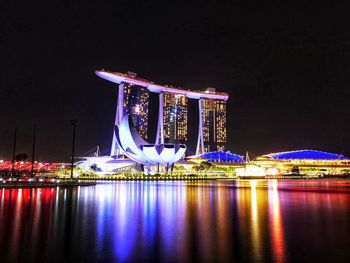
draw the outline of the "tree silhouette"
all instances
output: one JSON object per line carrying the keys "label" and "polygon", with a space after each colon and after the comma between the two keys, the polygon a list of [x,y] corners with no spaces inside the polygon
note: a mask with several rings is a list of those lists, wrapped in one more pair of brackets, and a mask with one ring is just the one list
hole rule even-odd
{"label": "tree silhouette", "polygon": [[25,161],[28,157],[29,156],[25,153],[20,153],[15,156],[15,161]]}

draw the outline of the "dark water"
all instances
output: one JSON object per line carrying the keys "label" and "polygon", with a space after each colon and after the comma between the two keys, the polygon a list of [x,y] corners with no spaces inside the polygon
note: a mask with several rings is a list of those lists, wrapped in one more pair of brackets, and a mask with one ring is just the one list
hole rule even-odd
{"label": "dark water", "polygon": [[18,189],[8,190],[0,188],[0,262],[250,262],[350,262],[350,180],[296,180],[292,181],[248,181],[232,182],[224,181],[202,182],[129,182],[105,183],[93,187],[29,189]]}

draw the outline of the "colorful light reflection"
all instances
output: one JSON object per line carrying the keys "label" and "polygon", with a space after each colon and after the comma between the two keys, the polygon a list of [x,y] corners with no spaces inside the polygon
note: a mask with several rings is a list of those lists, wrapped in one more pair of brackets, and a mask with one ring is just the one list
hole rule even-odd
{"label": "colorful light reflection", "polygon": [[22,261],[65,261],[72,258],[85,262],[133,262],[137,261],[184,262],[230,262],[234,261],[259,262],[312,261],[318,259],[341,261],[349,250],[346,241],[350,234],[350,227],[348,223],[350,216],[350,183],[346,181],[317,181],[267,181],[263,180],[249,181],[242,181],[236,182],[124,182],[99,184],[95,187],[24,189],[0,189],[0,251],[2,260],[15,262]]}
{"label": "colorful light reflection", "polygon": [[285,255],[283,225],[280,208],[278,188],[278,181],[273,179],[272,184],[272,189],[268,190],[269,198],[269,223],[272,240],[272,242],[274,261],[279,263],[286,261]]}

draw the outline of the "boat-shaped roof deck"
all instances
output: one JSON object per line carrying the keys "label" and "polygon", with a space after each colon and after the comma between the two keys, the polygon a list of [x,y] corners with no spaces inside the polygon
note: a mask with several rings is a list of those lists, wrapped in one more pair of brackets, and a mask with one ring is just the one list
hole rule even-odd
{"label": "boat-shaped roof deck", "polygon": [[159,93],[164,92],[182,94],[192,99],[199,99],[204,98],[209,99],[222,100],[226,101],[229,97],[227,93],[220,92],[206,91],[193,91],[165,85],[160,85],[150,81],[137,77],[136,74],[125,74],[121,73],[102,70],[96,70],[95,72],[97,76],[109,81],[120,84],[121,83],[128,83],[145,87],[151,92]]}

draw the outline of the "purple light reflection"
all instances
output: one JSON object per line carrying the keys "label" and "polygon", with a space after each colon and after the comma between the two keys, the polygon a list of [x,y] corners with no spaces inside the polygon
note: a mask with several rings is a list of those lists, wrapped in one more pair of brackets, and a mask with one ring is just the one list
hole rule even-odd
{"label": "purple light reflection", "polygon": [[68,259],[83,262],[133,262],[137,261],[184,262],[206,262],[211,261],[228,262],[237,261],[254,262],[315,261],[320,258],[330,262],[344,261],[348,256],[348,245],[350,241],[350,186],[350,181],[269,181],[260,180],[232,182],[224,181],[202,182],[123,182],[99,184],[95,187],[67,188],[17,189],[0,189],[0,262],[37,261],[63,262]]}

